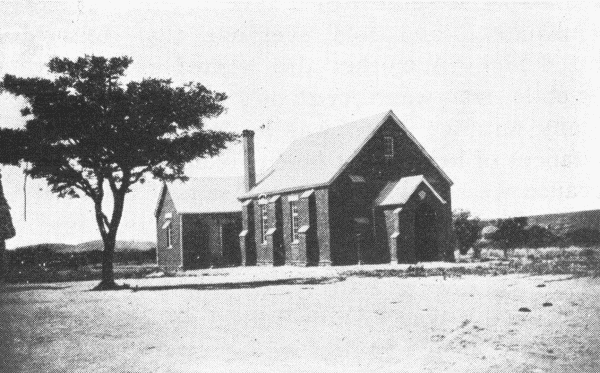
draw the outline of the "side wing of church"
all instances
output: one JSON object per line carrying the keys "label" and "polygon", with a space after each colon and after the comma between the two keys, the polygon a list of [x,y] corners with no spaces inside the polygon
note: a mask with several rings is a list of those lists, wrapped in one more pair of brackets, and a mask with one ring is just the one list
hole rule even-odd
{"label": "side wing of church", "polygon": [[176,182],[162,185],[155,211],[157,238],[157,265],[167,270],[207,268],[213,266],[237,266],[242,264],[238,236],[241,229],[241,205],[236,198],[243,190],[241,177],[223,177],[219,178],[192,178],[185,182]]}

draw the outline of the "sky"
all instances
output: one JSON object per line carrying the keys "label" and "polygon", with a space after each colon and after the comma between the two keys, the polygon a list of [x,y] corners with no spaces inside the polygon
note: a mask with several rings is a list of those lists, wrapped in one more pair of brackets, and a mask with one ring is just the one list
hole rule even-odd
{"label": "sky", "polygon": [[[600,208],[600,129],[598,125],[600,110],[600,5],[596,3],[380,2],[187,2],[149,1],[132,3],[83,1],[0,1],[0,74],[49,77],[46,64],[54,56],[76,58],[85,54],[132,57],[134,62],[127,72],[127,80],[139,80],[145,77],[172,78],[175,83],[200,82],[212,90],[227,92],[226,113],[205,123],[207,128],[237,131],[255,129],[257,172],[267,169],[293,140],[323,129],[392,109],[455,183],[452,189],[453,208],[466,209],[483,218],[503,217]],[[62,200],[50,193],[44,180],[27,180],[27,221],[24,217],[23,172],[18,167],[0,166],[18,237],[6,241],[9,248],[44,242],[78,243],[99,238],[90,199]],[[153,214],[161,183],[153,181],[134,187],[128,198],[118,239],[155,241],[156,232]],[[233,144],[217,158],[192,162],[187,168],[189,176],[242,175],[242,144]],[[0,127],[18,128],[25,123],[18,111],[25,103],[7,94],[0,95]]]}

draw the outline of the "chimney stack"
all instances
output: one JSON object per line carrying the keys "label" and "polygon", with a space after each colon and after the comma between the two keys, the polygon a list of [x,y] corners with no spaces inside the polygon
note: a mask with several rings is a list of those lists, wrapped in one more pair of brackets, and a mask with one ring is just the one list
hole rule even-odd
{"label": "chimney stack", "polygon": [[243,140],[244,158],[244,179],[245,191],[249,191],[255,186],[256,182],[255,160],[254,149],[254,131],[250,130],[243,130],[242,133]]}

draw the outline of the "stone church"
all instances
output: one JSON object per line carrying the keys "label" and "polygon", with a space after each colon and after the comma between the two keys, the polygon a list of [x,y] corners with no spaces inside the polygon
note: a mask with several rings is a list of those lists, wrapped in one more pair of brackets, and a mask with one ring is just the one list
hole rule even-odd
{"label": "stone church", "polygon": [[[211,265],[335,265],[396,262],[403,263],[444,260],[452,252],[451,207],[451,180],[391,110],[383,113],[313,134],[295,141],[261,177],[255,177],[254,132],[243,131],[244,161],[243,189],[241,179],[225,184],[216,199],[214,186],[202,187],[202,180],[186,193],[177,193],[179,200],[167,213],[162,206],[170,199],[169,187],[164,186],[156,209],[159,265],[169,267],[177,264],[179,268],[205,267]],[[213,229],[192,222],[191,215],[214,219]],[[178,247],[164,248],[167,234],[178,236]],[[164,254],[167,249],[179,252],[175,261],[167,262]],[[216,236],[212,241],[206,237],[203,244],[191,237],[203,236],[202,229],[205,237]],[[186,264],[185,257],[205,257]],[[194,212],[188,207],[194,202]],[[175,224],[182,226],[173,231]],[[236,233],[234,226],[241,227]]]}

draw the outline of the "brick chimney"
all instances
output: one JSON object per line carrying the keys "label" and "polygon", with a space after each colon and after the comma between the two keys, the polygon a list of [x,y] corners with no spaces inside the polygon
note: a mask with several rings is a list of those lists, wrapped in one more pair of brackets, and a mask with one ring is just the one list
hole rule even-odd
{"label": "brick chimney", "polygon": [[244,158],[244,179],[245,191],[248,191],[254,187],[256,183],[255,159],[254,148],[254,131],[250,130],[243,130],[242,133],[243,140]]}

